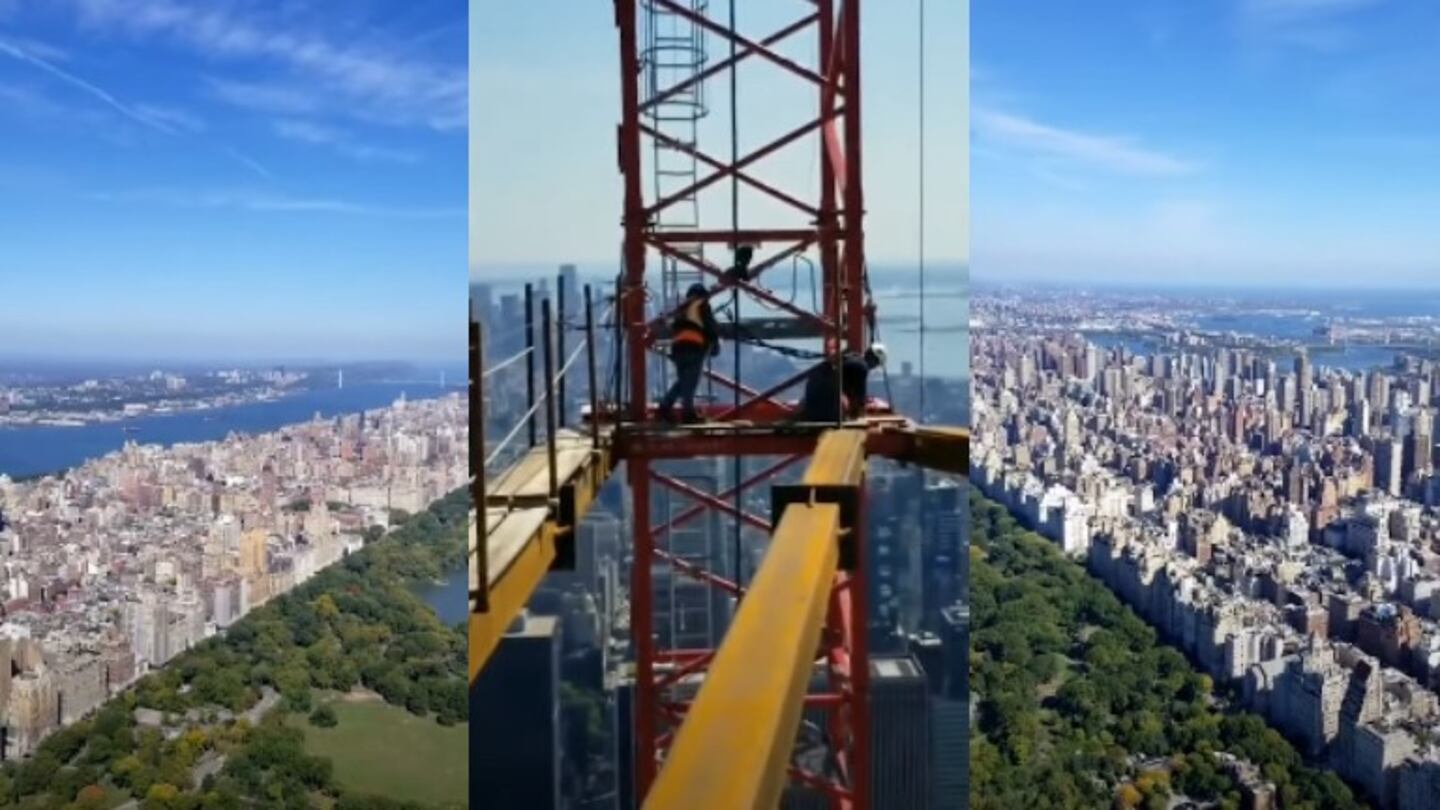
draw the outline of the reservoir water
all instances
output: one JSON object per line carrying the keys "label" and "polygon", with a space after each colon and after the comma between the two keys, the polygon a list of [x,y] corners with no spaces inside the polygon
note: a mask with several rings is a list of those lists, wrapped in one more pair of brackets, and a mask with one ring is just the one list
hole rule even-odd
{"label": "reservoir water", "polygon": [[462,565],[447,573],[443,582],[421,584],[413,587],[411,591],[435,610],[444,624],[452,626],[466,620],[468,613],[468,601],[467,566]]}

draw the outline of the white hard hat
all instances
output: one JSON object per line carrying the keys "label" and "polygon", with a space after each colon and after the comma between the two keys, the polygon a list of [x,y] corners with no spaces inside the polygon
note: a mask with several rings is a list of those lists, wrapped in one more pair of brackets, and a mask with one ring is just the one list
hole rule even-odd
{"label": "white hard hat", "polygon": [[887,351],[883,343],[876,341],[871,344],[868,351],[873,354],[877,361],[877,365],[884,366],[887,359]]}

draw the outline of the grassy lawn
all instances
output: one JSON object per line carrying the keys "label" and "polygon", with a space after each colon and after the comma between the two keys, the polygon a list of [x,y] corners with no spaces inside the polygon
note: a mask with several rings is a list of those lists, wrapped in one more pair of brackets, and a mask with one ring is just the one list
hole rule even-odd
{"label": "grassy lawn", "polygon": [[309,752],[332,759],[336,781],[345,789],[359,793],[423,802],[430,805],[463,807],[467,803],[468,733],[466,725],[442,727],[431,717],[419,718],[400,708],[377,701],[347,701],[337,696],[323,699],[333,708],[339,721],[335,728],[319,728],[301,720]]}

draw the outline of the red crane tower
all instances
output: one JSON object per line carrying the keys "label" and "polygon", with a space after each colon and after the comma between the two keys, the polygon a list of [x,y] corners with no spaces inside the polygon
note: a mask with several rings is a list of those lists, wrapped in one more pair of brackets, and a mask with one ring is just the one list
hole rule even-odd
{"label": "red crane tower", "polygon": [[[655,57],[639,34],[639,0],[615,1],[620,50],[621,110],[619,161],[624,183],[624,253],[618,309],[627,359],[628,397],[615,430],[616,457],[625,460],[634,509],[631,627],[635,659],[634,739],[636,795],[644,798],[689,703],[674,696],[673,687],[682,679],[703,672],[716,653],[710,649],[658,649],[654,635],[653,565],[666,563],[739,598],[741,584],[667,554],[660,540],[677,523],[713,509],[768,531],[771,525],[725,501],[737,493],[706,494],[660,471],[658,460],[722,455],[786,457],[780,462],[740,483],[741,490],[764,485],[814,447],[817,432],[781,432],[772,428],[682,431],[649,431],[651,384],[647,369],[665,320],[648,311],[647,261],[714,279],[711,296],[735,291],[781,311],[795,322],[788,333],[819,337],[826,357],[864,349],[874,313],[867,299],[861,125],[860,3],[856,0],[810,0],[792,22],[756,40],[707,17],[703,3],[674,0],[643,0],[652,23],[658,13],[730,45],[732,55],[659,88],[653,81],[642,95],[646,56]],[[851,519],[844,570],[834,580],[824,642],[829,648],[828,692],[807,697],[807,705],[825,708],[836,773],[827,775],[792,769],[792,776],[855,808],[868,805],[867,653],[862,508]],[[815,96],[814,114],[784,134],[732,160],[700,142],[686,142],[664,132],[653,112],[671,100],[696,94],[704,82],[747,60],[764,61],[781,78],[807,84]],[[676,206],[693,206],[697,193],[726,180],[744,185],[802,214],[810,224],[800,228],[710,229],[678,227],[665,214]],[[817,250],[823,286],[818,312],[781,299],[759,283],[764,272],[789,258]],[[759,174],[759,162],[808,138],[823,139],[818,184],[797,197]],[[804,380],[804,371],[762,392],[710,371],[710,379],[740,394],[739,406],[711,410],[711,419],[722,423],[788,411],[776,396]],[[646,197],[647,174],[641,158],[646,147],[688,155],[709,171],[678,188]],[[693,246],[762,245],[747,280],[731,277]],[[657,486],[687,494],[700,503],[660,527],[652,522],[651,497]],[[814,37],[818,63],[806,66],[782,54],[774,47],[784,39]]]}

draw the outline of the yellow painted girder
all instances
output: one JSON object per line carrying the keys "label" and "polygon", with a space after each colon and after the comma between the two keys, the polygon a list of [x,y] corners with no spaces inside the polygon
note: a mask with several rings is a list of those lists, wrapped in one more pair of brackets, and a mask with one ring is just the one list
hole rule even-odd
{"label": "yellow painted girder", "polygon": [[[557,454],[559,496],[553,504],[548,497],[548,461],[544,445],[532,449],[503,472],[493,477],[493,488],[487,487],[487,526],[486,549],[478,549],[472,522],[471,553],[487,553],[489,562],[489,609],[484,613],[475,612],[473,600],[469,622],[469,679],[472,684],[513,621],[556,560],[558,539],[575,526],[586,513],[614,468],[607,444],[591,445],[589,436],[575,434],[563,436]],[[548,514],[543,521],[520,518],[523,512],[545,508]]]}
{"label": "yellow painted girder", "polygon": [[525,543],[517,555],[492,583],[489,592],[489,611],[482,613],[471,611],[469,621],[469,680],[472,684],[505,633],[509,625],[523,608],[550,568],[556,556],[556,527],[554,521],[545,521]]}
{"label": "yellow painted girder", "polygon": [[866,434],[863,430],[839,429],[825,432],[821,436],[800,484],[810,486],[858,486],[863,478],[866,466]]}
{"label": "yellow painted girder", "polygon": [[[785,509],[764,559],[741,604],[643,807],[647,810],[770,810],[778,805],[784,786],[838,561],[839,506],[832,504],[793,504]],[[846,463],[839,448],[833,460],[816,462],[825,465]]]}

